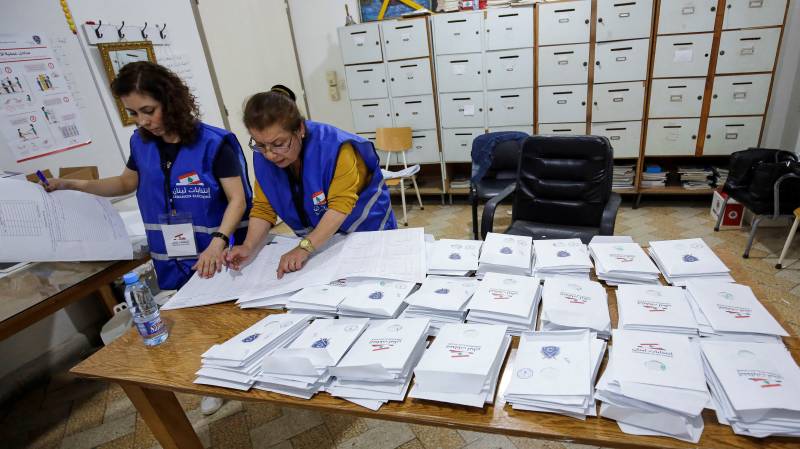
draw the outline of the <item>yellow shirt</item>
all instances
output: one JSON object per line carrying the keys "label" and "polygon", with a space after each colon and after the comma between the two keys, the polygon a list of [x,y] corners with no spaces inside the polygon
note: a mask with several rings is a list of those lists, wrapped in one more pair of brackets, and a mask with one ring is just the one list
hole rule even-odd
{"label": "yellow shirt", "polygon": [[[370,179],[370,175],[362,158],[348,142],[341,146],[333,178],[328,190],[327,203],[328,208],[346,214],[350,214],[358,199],[359,195],[367,185]],[[253,204],[250,214],[250,218],[259,218],[269,222],[274,226],[277,221],[277,215],[256,179],[255,186]]]}

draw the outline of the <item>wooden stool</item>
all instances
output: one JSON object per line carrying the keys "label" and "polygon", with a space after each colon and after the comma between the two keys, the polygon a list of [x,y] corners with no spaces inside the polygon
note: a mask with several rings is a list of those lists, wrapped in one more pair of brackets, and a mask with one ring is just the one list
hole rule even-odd
{"label": "wooden stool", "polygon": [[795,218],[786,241],[783,248],[778,262],[776,265],[776,269],[782,269],[782,263],[786,255],[800,223],[800,208],[794,209],[794,214]]}

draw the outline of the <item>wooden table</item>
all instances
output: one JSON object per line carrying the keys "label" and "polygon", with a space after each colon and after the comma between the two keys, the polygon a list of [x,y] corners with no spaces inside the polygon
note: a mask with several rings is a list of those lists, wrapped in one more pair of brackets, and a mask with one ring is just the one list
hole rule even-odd
{"label": "wooden table", "polygon": [[57,262],[39,263],[31,265],[0,279],[0,301],[7,305],[13,301],[23,301],[17,307],[13,308],[11,314],[0,318],[0,341],[10,336],[84,297],[96,295],[102,302],[111,317],[113,313],[113,308],[118,302],[109,286],[118,278],[149,260],[148,252],[140,249],[133,260],[106,262]]}
{"label": "wooden table", "polygon": [[[241,310],[231,303],[196,308],[165,311],[163,315],[170,329],[170,337],[163,345],[146,349],[134,329],[71,370],[76,375],[118,383],[122,386],[164,449],[201,449],[201,444],[173,392],[215,396],[238,400],[271,402],[282,406],[303,407],[325,412],[344,413],[373,418],[486,432],[621,448],[706,448],[771,449],[800,447],[800,440],[787,438],[758,439],[734,435],[730,427],[718,424],[714,412],[704,411],[705,429],[698,445],[669,438],[636,436],[621,433],[615,421],[603,418],[591,418],[583,421],[554,414],[517,411],[497,400],[495,405],[482,409],[408,398],[403,403],[391,402],[375,412],[321,392],[309,401],[258,390],[246,392],[194,384],[195,373],[201,366],[201,354],[214,344],[225,341],[272,312],[264,310]],[[515,338],[503,369],[498,398],[510,380],[507,366],[514,354],[519,339]],[[800,360],[800,339],[793,337],[785,340],[796,360]],[[609,300],[612,322],[616,325],[616,302],[613,289],[609,289]]]}

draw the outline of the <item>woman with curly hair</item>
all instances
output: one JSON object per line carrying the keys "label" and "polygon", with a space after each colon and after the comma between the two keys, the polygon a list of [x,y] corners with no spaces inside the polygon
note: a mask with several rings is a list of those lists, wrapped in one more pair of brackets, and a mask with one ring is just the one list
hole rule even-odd
{"label": "woman with curly hair", "polygon": [[224,252],[230,237],[235,234],[238,241],[243,241],[247,230],[246,213],[250,208],[252,195],[243,153],[234,133],[200,122],[196,99],[179,77],[164,67],[150,62],[134,62],[123,67],[111,85],[112,93],[121,100],[130,116],[134,118],[138,128],[130,139],[130,156],[121,175],[97,180],[78,180],[56,179],[49,180],[48,190],[71,189],[108,197],[125,195],[136,192],[159,285],[163,289],[178,289],[187,281],[195,269],[201,276],[211,277],[224,266]]}

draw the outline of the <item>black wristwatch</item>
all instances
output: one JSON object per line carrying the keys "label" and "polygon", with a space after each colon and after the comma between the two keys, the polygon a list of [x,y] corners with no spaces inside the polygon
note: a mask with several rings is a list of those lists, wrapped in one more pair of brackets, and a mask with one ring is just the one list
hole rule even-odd
{"label": "black wristwatch", "polygon": [[229,237],[222,233],[217,231],[218,232],[214,232],[211,234],[212,238],[215,237],[217,237],[223,240],[226,246],[229,244]]}

